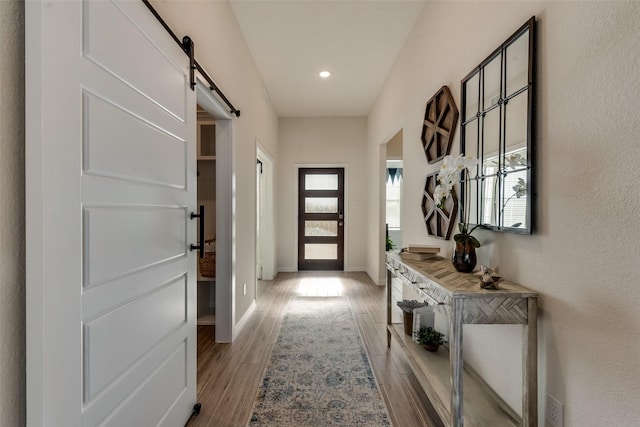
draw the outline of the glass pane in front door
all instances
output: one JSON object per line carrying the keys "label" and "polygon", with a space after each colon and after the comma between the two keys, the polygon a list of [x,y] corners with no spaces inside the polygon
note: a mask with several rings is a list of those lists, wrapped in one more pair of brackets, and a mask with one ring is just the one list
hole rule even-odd
{"label": "glass pane in front door", "polygon": [[305,236],[338,236],[338,221],[305,221]]}
{"label": "glass pane in front door", "polygon": [[337,260],[337,244],[305,244],[305,258],[308,260]]}
{"label": "glass pane in front door", "polygon": [[338,190],[338,174],[308,174],[305,178],[305,190]]}
{"label": "glass pane in front door", "polygon": [[307,197],[305,197],[305,213],[338,213],[338,198],[332,198]]}

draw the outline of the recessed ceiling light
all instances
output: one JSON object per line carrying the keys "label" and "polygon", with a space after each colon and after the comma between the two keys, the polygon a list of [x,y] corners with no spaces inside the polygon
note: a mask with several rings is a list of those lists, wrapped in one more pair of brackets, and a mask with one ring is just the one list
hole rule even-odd
{"label": "recessed ceiling light", "polygon": [[332,74],[328,71],[324,70],[319,73],[319,75],[321,78],[325,78],[325,79],[329,77]]}

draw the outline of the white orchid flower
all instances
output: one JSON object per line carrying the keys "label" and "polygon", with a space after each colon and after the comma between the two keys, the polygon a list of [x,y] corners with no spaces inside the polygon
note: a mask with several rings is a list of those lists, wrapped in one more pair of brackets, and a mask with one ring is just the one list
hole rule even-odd
{"label": "white orchid flower", "polygon": [[506,160],[508,164],[508,165],[511,169],[515,169],[519,166],[527,165],[526,164],[526,160],[521,154],[517,153],[513,153],[506,157]]}
{"label": "white orchid flower", "polygon": [[441,185],[437,185],[434,191],[433,195],[436,202],[440,205],[442,201],[443,197],[445,199],[448,194],[447,190]]}
{"label": "white orchid flower", "polygon": [[516,198],[519,198],[526,195],[526,183],[524,179],[522,178],[518,178],[518,183],[512,187],[512,188],[515,193]]}
{"label": "white orchid flower", "polygon": [[437,181],[439,182],[434,191],[434,198],[439,208],[442,208],[446,199],[451,193],[455,183],[459,181],[459,174],[466,169],[470,172],[470,169],[475,167],[479,164],[478,160],[470,156],[464,156],[462,153],[454,157],[450,155],[445,156],[438,175]]}
{"label": "white orchid flower", "polygon": [[455,158],[449,155],[448,155],[443,158],[443,163],[441,166],[441,171],[449,170],[453,170],[457,167],[456,166]]}
{"label": "white orchid flower", "polygon": [[[459,182],[461,172],[466,170],[465,178],[468,184],[470,183],[470,171],[479,164],[479,160],[461,153],[455,157],[450,155],[445,156],[439,172],[437,181],[440,183],[434,189],[433,196],[438,208],[442,209],[447,199],[451,195],[455,183]],[[454,240],[459,243],[470,241],[474,247],[480,247],[480,242],[471,234],[479,225],[475,225],[470,230],[468,218],[464,218],[458,225],[460,230],[459,234],[454,235]],[[468,185],[465,187],[468,191]]]}
{"label": "white orchid flower", "polygon": [[465,156],[464,159],[464,166],[467,170],[471,171],[471,169],[476,167],[479,163],[479,160],[470,156]]}

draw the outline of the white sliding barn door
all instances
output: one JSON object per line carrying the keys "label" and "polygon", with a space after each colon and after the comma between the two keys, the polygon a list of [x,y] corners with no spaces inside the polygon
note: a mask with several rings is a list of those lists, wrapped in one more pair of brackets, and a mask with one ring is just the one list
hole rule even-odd
{"label": "white sliding barn door", "polygon": [[196,398],[196,308],[195,255],[188,246],[196,241],[196,221],[188,217],[196,208],[196,163],[195,144],[196,96],[189,86],[188,58],[140,1],[31,1],[26,1],[27,241],[27,418],[29,426],[180,426],[187,422]]}

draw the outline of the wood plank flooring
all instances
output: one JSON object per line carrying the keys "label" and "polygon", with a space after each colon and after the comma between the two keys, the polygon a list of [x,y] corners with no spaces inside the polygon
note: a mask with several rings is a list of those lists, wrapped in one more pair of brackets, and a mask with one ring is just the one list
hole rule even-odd
{"label": "wood plank flooring", "polygon": [[441,423],[419,385],[398,345],[393,344],[388,348],[386,342],[386,315],[385,288],[374,284],[366,274],[361,272],[299,272],[295,273],[280,273],[274,281],[259,282],[256,310],[233,344],[214,343],[214,326],[198,326],[198,400],[202,405],[201,413],[189,420],[188,427],[233,427],[246,426],[252,411],[254,399],[272,348],[276,341],[284,313],[284,309],[290,297],[296,295],[319,296],[341,295],[348,296],[373,368],[395,427],[441,427]]}

